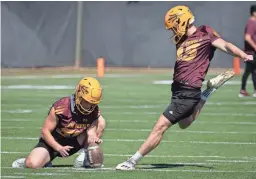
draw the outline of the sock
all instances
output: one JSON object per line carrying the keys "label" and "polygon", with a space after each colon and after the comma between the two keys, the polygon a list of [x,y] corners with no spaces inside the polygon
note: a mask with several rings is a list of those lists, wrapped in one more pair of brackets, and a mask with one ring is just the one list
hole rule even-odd
{"label": "sock", "polygon": [[82,147],[81,151],[86,153],[87,151],[87,149],[83,148]]}
{"label": "sock", "polygon": [[143,156],[137,151],[130,159],[134,162],[135,162],[135,164],[143,158]]}
{"label": "sock", "polygon": [[203,91],[201,95],[201,99],[205,100],[206,102],[207,100],[214,91],[215,93],[216,89],[214,88],[209,88],[211,89],[207,89]]}

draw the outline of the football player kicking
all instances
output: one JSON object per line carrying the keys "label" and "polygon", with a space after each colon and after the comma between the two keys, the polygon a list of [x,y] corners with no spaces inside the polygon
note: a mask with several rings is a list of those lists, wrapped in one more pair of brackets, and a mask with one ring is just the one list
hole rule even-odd
{"label": "football player kicking", "polygon": [[70,96],[62,98],[55,102],[50,109],[49,113],[44,122],[41,132],[41,137],[38,143],[26,158],[17,159],[13,162],[12,167],[17,168],[42,168],[51,165],[51,161],[57,157],[67,157],[77,153],[80,149],[84,148],[81,153],[77,158],[74,165],[76,167],[82,167],[87,163],[85,155],[86,149],[90,143],[102,143],[101,137],[105,127],[105,119],[101,116],[98,104],[100,103],[102,95],[102,89],[100,83],[95,78],[89,77],[85,77],[80,81],[75,90],[75,93]]}
{"label": "football player kicking", "polygon": [[197,27],[194,24],[194,17],[190,10],[187,6],[177,6],[170,9],[165,16],[165,25],[167,30],[172,30],[174,34],[172,39],[176,45],[176,53],[177,60],[174,69],[172,88],[172,97],[171,102],[159,118],[145,142],[141,146],[137,152],[130,158],[126,161],[116,166],[116,169],[121,170],[133,170],[138,162],[146,155],[159,145],[165,131],[174,124],[178,123],[180,128],[183,129],[187,128],[196,118],[207,100],[212,93],[221,86],[235,74],[231,71],[225,72],[214,78],[209,80],[207,84],[207,89],[201,93],[202,82],[203,82],[207,73],[210,63],[217,48],[227,53],[240,58],[246,61],[254,59],[251,55],[248,55],[232,44],[222,39],[211,27],[204,25]]}

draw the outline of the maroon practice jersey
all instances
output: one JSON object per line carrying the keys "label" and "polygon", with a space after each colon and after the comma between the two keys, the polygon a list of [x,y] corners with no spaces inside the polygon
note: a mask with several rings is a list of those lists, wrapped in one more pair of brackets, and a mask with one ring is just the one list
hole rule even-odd
{"label": "maroon practice jersey", "polygon": [[174,71],[173,80],[179,82],[183,84],[189,88],[201,88],[202,84],[204,80],[210,64],[210,62],[212,59],[216,48],[212,46],[212,42],[221,37],[210,27],[205,25],[198,27],[195,33],[188,37],[186,37],[180,42],[176,46],[176,50],[177,54],[176,55],[177,59],[175,65]]}
{"label": "maroon practice jersey", "polygon": [[77,136],[86,130],[93,122],[99,118],[100,114],[100,112],[98,106],[96,106],[93,112],[87,115],[84,115],[78,112],[75,108],[75,102],[74,95],[71,96],[62,98],[54,103],[52,107],[54,108],[55,114],[58,118],[58,122],[56,127],[52,133],[53,136],[56,137],[60,135],[63,137],[75,137]]}
{"label": "maroon practice jersey", "polygon": [[[256,43],[256,20],[254,20],[251,18],[250,18],[247,23],[245,29],[245,34],[246,34],[250,35],[253,42]],[[244,41],[244,49],[246,53],[252,55],[256,53],[256,52],[252,46],[246,41]]]}

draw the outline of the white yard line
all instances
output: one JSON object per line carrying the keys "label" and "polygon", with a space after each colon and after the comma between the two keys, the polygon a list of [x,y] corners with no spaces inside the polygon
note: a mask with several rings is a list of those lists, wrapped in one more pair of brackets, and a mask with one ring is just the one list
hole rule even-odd
{"label": "white yard line", "polygon": [[[118,111],[114,111],[116,112],[110,111],[105,111],[101,114],[105,115],[103,114],[121,115],[119,114],[126,115],[136,115],[140,114],[147,115],[157,115],[161,113],[159,112],[152,112],[130,111],[124,111],[126,112]],[[242,113],[244,112],[238,113],[206,113],[203,112],[199,114],[205,116],[243,116],[256,116],[256,113]],[[14,110],[1,110],[1,112],[8,113],[26,113],[39,112],[42,110],[40,109],[33,110],[31,109],[18,109]]]}
{"label": "white yard line", "polygon": [[0,178],[24,178],[26,177],[21,175],[17,176],[13,176],[5,175],[6,176],[1,176]]}
{"label": "white yard line", "polygon": [[206,113],[202,112],[201,114],[200,112],[200,115],[207,116],[243,116],[241,117],[246,116],[256,116],[256,113],[242,113],[244,112],[236,113],[208,113],[210,112]]}
{"label": "white yard line", "polygon": [[3,119],[2,117],[1,122],[27,122],[40,121],[36,119],[35,120],[27,119],[14,119],[16,118],[12,119]]}
{"label": "white yard line", "polygon": [[224,163],[247,163],[252,162],[254,161],[242,160],[206,160],[207,162],[211,162]]}
{"label": "white yard line", "polygon": [[[64,75],[32,75],[14,76],[2,76],[2,79],[15,79],[13,80],[22,79],[73,79],[82,78],[87,75],[85,74],[68,74]],[[104,77],[109,78],[129,78],[134,77],[145,76],[147,75],[139,74],[105,74]],[[86,74],[92,77],[98,77],[94,74]]]}
{"label": "white yard line", "polygon": [[[147,104],[143,105],[116,105],[118,106],[108,105],[100,106],[101,109],[150,109],[161,108],[165,108],[168,104],[163,103],[161,104],[157,104],[151,105]],[[255,105],[256,107],[256,101],[247,101],[245,102],[207,102],[206,106],[207,105],[222,106],[230,106],[251,105]],[[40,107],[45,108],[50,106],[48,106],[38,105],[38,107]],[[1,104],[4,106],[10,106],[14,104],[10,104],[4,105],[6,104]],[[17,102],[15,105],[18,105]],[[38,100],[37,98],[36,100]]]}
{"label": "white yard line", "polygon": [[46,172],[42,172],[28,173],[23,172],[21,173],[15,173],[13,174],[22,175],[26,175],[41,176],[61,176],[70,175],[67,173],[60,173]]}
{"label": "white yard line", "polygon": [[[229,131],[225,132],[221,131],[200,131],[182,130],[169,130],[168,133],[186,133],[203,134],[256,134],[256,132],[240,131]],[[135,132],[151,132],[151,129],[137,129],[119,128],[107,128],[106,131],[112,131]],[[1,129],[25,129],[23,130],[31,129],[35,129],[39,130],[42,128],[40,127],[30,127],[20,126],[14,127],[10,126],[4,127],[6,126],[2,126]]]}
{"label": "white yard line", "polygon": [[8,113],[16,113],[20,114],[25,113],[31,113],[34,111],[30,109],[17,109],[15,110],[1,110],[1,112]]}
{"label": "white yard line", "polygon": [[[182,130],[169,130],[168,133],[187,133],[204,134],[256,134],[256,132],[238,131],[229,131],[225,132],[219,131],[198,131]],[[109,128],[105,130],[108,131],[118,131],[135,132],[151,132],[151,129],[127,129],[119,128],[121,129],[115,128]]]}
{"label": "white yard line", "polygon": [[[173,80],[159,80],[151,82],[154,84],[163,85],[171,85],[173,82]],[[240,85],[241,83],[241,81],[235,80],[231,80],[233,81],[228,81],[223,85]],[[252,84],[252,82],[250,81],[248,81],[248,84]],[[207,84],[207,81],[204,81],[203,84]]]}
{"label": "white yard line", "polygon": [[[198,144],[202,144],[225,145],[256,145],[256,142],[235,142],[217,141],[213,142],[203,141],[176,141],[162,140],[162,143],[185,143]],[[115,142],[143,142],[146,140],[144,139],[104,139],[104,141]],[[37,140],[40,138],[26,137],[1,137],[1,139],[10,140]]]}
{"label": "white yard line", "polygon": [[[147,155],[144,157],[153,158],[198,158],[205,159],[209,158],[224,159],[233,159],[247,161],[256,161],[256,156],[250,156],[252,157],[246,156],[236,156],[238,157],[230,156],[213,156],[209,155],[205,156],[201,155],[190,156],[182,155]],[[104,156],[111,157],[129,157],[133,155],[131,154],[110,154],[104,153]],[[11,154],[9,155],[16,154],[29,154],[29,150],[28,152],[23,152],[5,151],[1,151],[0,153],[3,154]],[[226,160],[224,160],[218,160],[222,162]],[[76,155],[80,154],[78,153],[74,154]],[[210,160],[207,160],[207,161],[211,161]],[[215,160],[211,160],[212,161],[214,161]],[[231,161],[229,160],[227,160],[227,161]]]}
{"label": "white yard line", "polygon": [[215,105],[220,106],[225,105],[223,106],[228,106],[233,105],[231,106],[236,105],[256,105],[256,101],[247,101],[245,102],[207,102],[206,105]]}
{"label": "white yard line", "polygon": [[[195,123],[202,124],[222,124],[229,125],[256,125],[256,122],[244,121],[243,119],[243,122],[229,122],[211,121],[207,121],[197,120],[199,121],[195,121]],[[157,121],[145,120],[117,120],[107,119],[107,122],[120,123],[148,123],[150,124],[155,122]],[[27,119],[21,119],[23,118],[18,119],[14,118],[15,119],[1,119],[2,122],[39,122],[43,120],[33,119],[35,120]]]}
{"label": "white yard line", "polygon": [[[210,169],[200,170],[191,170],[179,169],[181,170],[175,169],[159,169],[155,168],[151,165],[138,165],[138,167],[134,172],[138,171],[147,172],[179,172],[198,173],[256,173],[256,171],[248,170],[214,170]],[[58,175],[61,173],[65,175],[68,175],[73,172],[84,173],[91,173],[116,171],[116,169],[114,168],[109,168],[91,169],[82,169],[63,167],[65,168],[45,168],[42,170],[55,170],[56,174],[52,172],[45,176],[54,175]],[[42,172],[43,173],[36,172],[38,173],[16,173],[14,174],[31,175],[42,175],[42,177],[44,173]],[[184,164],[185,166],[185,163],[176,163],[181,165]],[[195,163],[189,163],[191,164],[198,165]],[[4,168],[12,168],[10,167],[1,167]],[[147,167],[147,169],[143,169],[146,167]]]}
{"label": "white yard line", "polygon": [[[163,108],[167,106],[167,104],[160,104],[150,105],[146,104],[144,105],[128,105],[130,106],[124,105],[114,106],[108,105],[102,106],[99,108],[106,109],[148,109]],[[256,101],[247,101],[245,102],[207,102],[206,105],[224,106],[234,106],[239,105],[237,106],[246,105],[255,105],[256,107]]]}
{"label": "white yard line", "polygon": [[1,86],[1,89],[23,89],[21,90],[28,89],[32,89],[47,90],[59,90],[70,89],[74,89],[74,86],[68,85],[10,85],[8,86]]}
{"label": "white yard line", "polygon": [[[160,112],[150,112],[134,111],[114,111],[116,112],[110,111],[106,111],[102,112],[103,116],[104,114],[119,115],[121,114],[122,115],[159,115],[162,113]],[[216,113],[204,112],[200,113],[200,117],[201,115],[206,116],[236,116],[247,117],[256,116],[256,113],[246,113],[241,111],[241,113]]]}
{"label": "white yard line", "polygon": [[204,124],[219,124],[224,125],[222,124],[233,125],[256,125],[256,122],[221,122],[215,121],[217,122],[213,121],[195,121],[195,123]]}

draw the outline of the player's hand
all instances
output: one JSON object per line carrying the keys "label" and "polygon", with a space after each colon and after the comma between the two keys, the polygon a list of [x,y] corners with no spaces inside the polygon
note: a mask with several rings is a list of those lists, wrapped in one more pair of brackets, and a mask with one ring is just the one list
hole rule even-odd
{"label": "player's hand", "polygon": [[249,55],[245,56],[244,60],[245,62],[248,61],[252,61],[253,59],[253,55]]}
{"label": "player's hand", "polygon": [[69,153],[67,153],[71,150],[70,149],[74,148],[71,146],[61,146],[57,151],[59,152],[62,157],[68,157],[69,155]]}
{"label": "player's hand", "polygon": [[103,140],[99,138],[95,138],[95,143],[100,144],[104,141]]}
{"label": "player's hand", "polygon": [[103,140],[95,136],[91,136],[91,138],[90,136],[88,140],[89,142],[90,143],[95,143],[100,144],[104,141]]}

